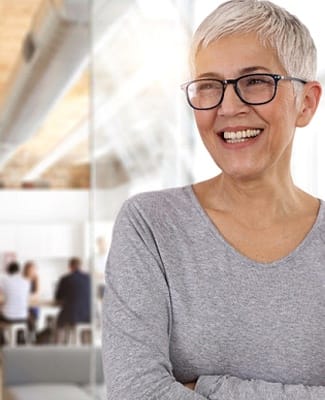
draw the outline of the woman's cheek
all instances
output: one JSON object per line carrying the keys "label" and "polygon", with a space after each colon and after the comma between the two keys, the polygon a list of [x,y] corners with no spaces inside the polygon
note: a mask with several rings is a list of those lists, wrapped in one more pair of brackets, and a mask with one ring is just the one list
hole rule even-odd
{"label": "woman's cheek", "polygon": [[213,110],[207,111],[201,111],[196,110],[194,113],[197,126],[202,136],[206,130],[207,131],[208,131],[213,129],[215,117],[215,112],[214,114]]}

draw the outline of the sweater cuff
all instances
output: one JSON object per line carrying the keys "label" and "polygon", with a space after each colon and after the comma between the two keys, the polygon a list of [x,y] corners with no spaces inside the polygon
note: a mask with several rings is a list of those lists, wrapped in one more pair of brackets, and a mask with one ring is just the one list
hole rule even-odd
{"label": "sweater cuff", "polygon": [[217,375],[212,376],[208,375],[204,376],[200,376],[198,379],[195,387],[195,391],[208,399],[213,399],[209,396],[213,395],[215,396],[220,388],[224,381],[224,380],[228,378],[227,376]]}

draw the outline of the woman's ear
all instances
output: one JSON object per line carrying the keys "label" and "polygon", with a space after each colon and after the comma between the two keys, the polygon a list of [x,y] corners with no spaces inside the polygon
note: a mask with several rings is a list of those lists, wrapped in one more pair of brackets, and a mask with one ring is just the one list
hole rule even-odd
{"label": "woman's ear", "polygon": [[300,109],[297,116],[296,125],[298,127],[303,127],[309,124],[316,111],[321,97],[322,89],[320,83],[316,81],[313,81],[305,83],[300,104]]}

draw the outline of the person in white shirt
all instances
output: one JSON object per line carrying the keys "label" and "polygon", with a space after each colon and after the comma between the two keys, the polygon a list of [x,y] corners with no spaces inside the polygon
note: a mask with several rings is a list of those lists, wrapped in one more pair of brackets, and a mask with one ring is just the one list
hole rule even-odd
{"label": "person in white shirt", "polygon": [[[30,292],[30,281],[22,276],[20,273],[20,266],[18,262],[14,261],[9,263],[6,269],[7,274],[0,281],[0,286],[1,304],[2,302],[0,317],[0,322],[13,323],[25,321],[27,322],[28,314],[28,307]],[[4,331],[0,330],[0,345],[5,343],[3,332]]]}
{"label": "person in white shirt", "polygon": [[0,317],[0,321],[11,322],[23,321],[27,320],[28,314],[28,306],[30,291],[30,282],[20,274],[20,266],[18,262],[15,261],[8,264],[6,271],[7,271],[7,275],[3,276],[2,280],[0,280],[0,291],[2,299],[2,307]]}

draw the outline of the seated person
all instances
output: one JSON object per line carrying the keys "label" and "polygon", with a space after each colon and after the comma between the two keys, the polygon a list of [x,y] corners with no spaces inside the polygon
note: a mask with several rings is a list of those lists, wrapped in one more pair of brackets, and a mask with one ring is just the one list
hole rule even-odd
{"label": "seated person", "polygon": [[90,297],[91,287],[90,276],[88,273],[81,271],[81,260],[76,257],[72,257],[69,261],[69,268],[70,272],[61,278],[58,284],[55,295],[55,300],[61,307],[61,309],[58,316],[57,325],[59,336],[57,341],[61,341],[62,333],[61,335],[62,328],[70,328],[79,323],[90,323],[90,304],[91,302]]}
{"label": "seated person", "polygon": [[[2,308],[0,316],[0,322],[12,323],[23,322],[27,322],[28,316],[28,307],[30,292],[30,282],[20,274],[20,266],[18,262],[14,261],[8,264],[6,271],[7,273],[0,282],[0,291],[2,299]],[[4,342],[3,333],[1,332],[1,336],[0,340],[3,345]]]}

